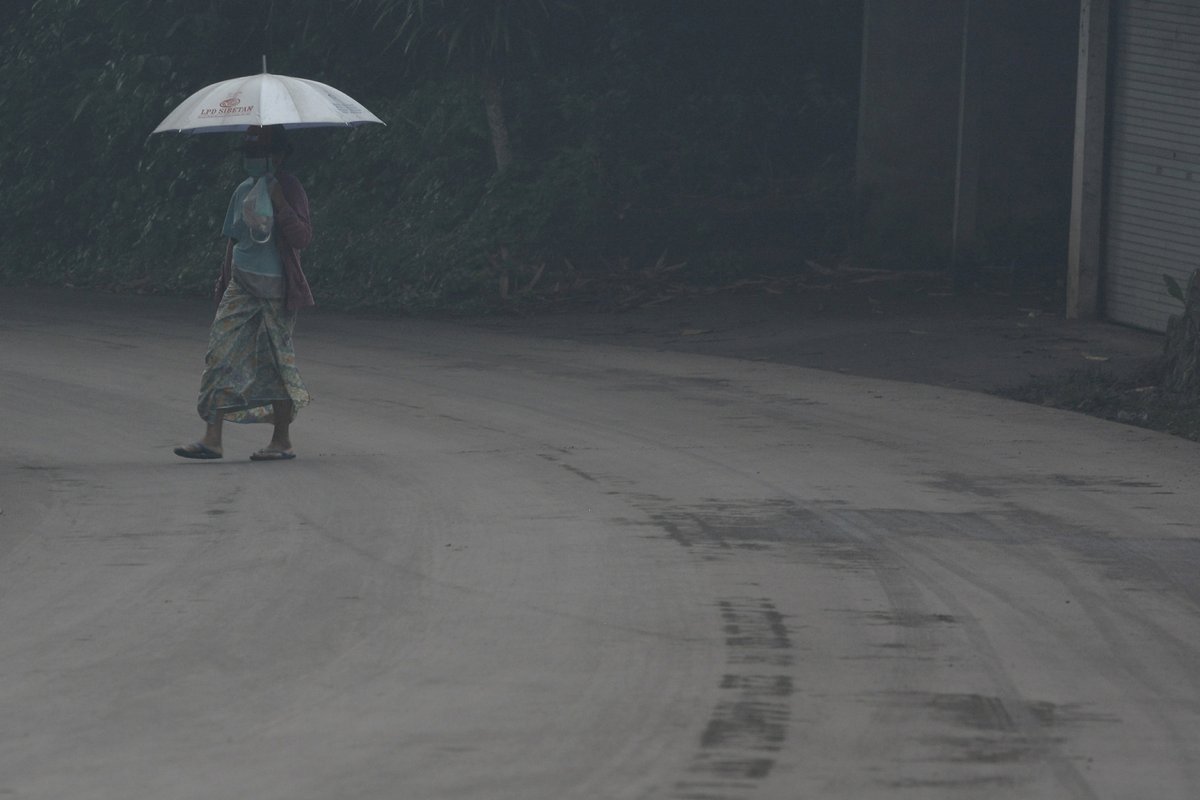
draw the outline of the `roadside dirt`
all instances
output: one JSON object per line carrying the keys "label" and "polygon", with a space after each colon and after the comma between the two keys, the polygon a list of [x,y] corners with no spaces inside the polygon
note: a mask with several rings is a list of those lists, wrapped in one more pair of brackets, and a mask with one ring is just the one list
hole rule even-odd
{"label": "roadside dirt", "polygon": [[[980,291],[957,297],[937,283],[902,280],[856,283],[820,291],[797,286],[781,292],[775,284],[748,289],[686,294],[656,305],[620,312],[572,309],[568,312],[458,319],[454,322],[488,330],[783,363],[849,374],[1002,394],[1037,403],[1080,411],[1200,439],[1200,411],[1163,407],[1153,391],[1140,391],[1147,369],[1161,354],[1164,336],[1103,322],[1064,320],[1061,301],[1050,295]],[[107,295],[102,306],[118,325],[129,318],[162,315],[192,319],[199,328],[207,324],[212,306],[198,299]],[[96,295],[82,290],[45,289],[9,289],[34,309],[42,299],[92,308]],[[319,308],[301,313],[300,330],[307,315],[335,315],[340,312]]]}
{"label": "roadside dirt", "polygon": [[1079,372],[1100,372],[1125,380],[1145,370],[1161,353],[1163,336],[1108,323],[1065,320],[1060,302],[1050,294],[979,291],[957,297],[941,285],[916,280],[852,284],[822,291],[728,291],[684,296],[653,306],[614,314],[583,311],[470,320],[470,324],[490,329],[675,351],[763,360],[858,375],[989,392],[1003,392],[1037,379],[1055,379]]}

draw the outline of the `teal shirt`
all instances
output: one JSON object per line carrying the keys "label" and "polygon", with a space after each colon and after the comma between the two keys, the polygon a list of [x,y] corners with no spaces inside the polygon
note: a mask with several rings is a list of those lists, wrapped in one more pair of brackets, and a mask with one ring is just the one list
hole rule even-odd
{"label": "teal shirt", "polygon": [[233,257],[233,267],[254,277],[277,278],[281,281],[284,273],[282,261],[276,245],[273,239],[261,244],[256,242],[251,238],[249,229],[242,217],[242,204],[255,182],[255,178],[248,178],[234,190],[222,231],[224,235],[234,240]]}

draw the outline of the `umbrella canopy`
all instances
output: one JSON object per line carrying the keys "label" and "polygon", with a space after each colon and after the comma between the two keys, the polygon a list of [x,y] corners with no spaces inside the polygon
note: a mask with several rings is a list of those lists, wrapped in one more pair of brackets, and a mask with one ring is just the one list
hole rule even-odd
{"label": "umbrella canopy", "polygon": [[325,84],[305,79],[264,73],[227,80],[210,85],[190,96],[165,118],[152,133],[169,132],[219,132],[243,130],[251,126],[282,125],[286,128],[353,126],[383,122],[348,95]]}

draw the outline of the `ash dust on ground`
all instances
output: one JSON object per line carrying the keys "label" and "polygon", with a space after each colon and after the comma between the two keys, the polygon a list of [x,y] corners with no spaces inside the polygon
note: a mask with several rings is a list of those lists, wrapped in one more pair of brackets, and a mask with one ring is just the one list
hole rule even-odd
{"label": "ash dust on ground", "polygon": [[980,288],[955,294],[943,277],[924,273],[883,273],[863,270],[816,288],[803,282],[766,278],[725,288],[679,292],[644,306],[616,312],[577,308],[471,320],[468,324],[500,331],[654,349],[768,361],[850,374],[992,393],[1022,401],[1071,410],[1200,440],[1200,412],[1194,402],[1179,401],[1157,389],[1164,335],[1099,321],[1066,320],[1061,290],[1014,290]]}

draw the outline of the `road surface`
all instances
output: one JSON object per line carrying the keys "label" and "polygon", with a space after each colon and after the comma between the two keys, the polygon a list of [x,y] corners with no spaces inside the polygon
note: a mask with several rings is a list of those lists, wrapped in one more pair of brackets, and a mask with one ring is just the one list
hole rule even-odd
{"label": "road surface", "polygon": [[268,439],[264,427],[230,427],[222,462],[184,462],[170,451],[202,430],[193,409],[209,313],[202,303],[9,290],[0,301],[0,797],[39,800],[621,799],[870,798],[1194,798],[1200,796],[1200,592],[1196,445],[1150,432],[969,393],[763,363],[491,333],[440,323],[307,315],[297,328],[298,361],[315,399],[295,425],[296,462],[252,463],[246,457]]}

